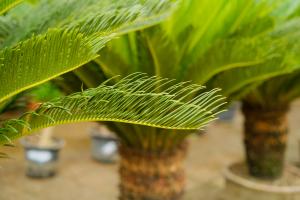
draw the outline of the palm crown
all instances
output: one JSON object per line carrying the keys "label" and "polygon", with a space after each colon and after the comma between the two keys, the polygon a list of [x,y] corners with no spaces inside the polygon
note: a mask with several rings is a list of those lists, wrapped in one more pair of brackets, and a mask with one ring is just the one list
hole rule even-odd
{"label": "palm crown", "polygon": [[[271,16],[276,23],[273,29],[269,34],[273,42],[277,43],[283,39],[285,43],[281,43],[274,53],[272,57],[265,62],[251,69],[251,71],[243,69],[236,69],[227,71],[208,82],[208,85],[215,86],[222,86],[224,94],[240,98],[244,96],[243,100],[249,103],[260,107],[264,109],[270,109],[278,107],[284,107],[300,95],[298,87],[299,67],[299,44],[298,40],[299,36],[299,27],[300,21],[299,2],[295,1],[270,1],[274,4]],[[252,76],[252,71],[262,75],[259,76]],[[241,88],[235,92],[234,88]],[[237,86],[232,87],[235,81]],[[269,45],[267,49],[271,49]]]}
{"label": "palm crown", "polygon": [[288,73],[280,76],[277,76],[273,78],[259,83],[258,87],[252,89],[247,95],[244,99],[245,102],[252,104],[263,109],[267,109],[282,108],[288,107],[292,101],[300,96],[299,83],[300,77],[300,73],[298,69],[292,73]]}

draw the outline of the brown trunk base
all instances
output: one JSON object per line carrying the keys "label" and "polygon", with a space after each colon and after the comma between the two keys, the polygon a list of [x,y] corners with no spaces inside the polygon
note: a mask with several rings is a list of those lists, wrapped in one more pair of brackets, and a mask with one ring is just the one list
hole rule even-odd
{"label": "brown trunk base", "polygon": [[281,176],[283,171],[284,163],[284,156],[286,147],[287,137],[287,119],[286,115],[287,111],[287,107],[275,110],[265,110],[259,109],[252,107],[248,104],[243,104],[243,112],[245,117],[244,128],[244,134],[245,132],[244,140],[245,144],[246,156],[249,172],[252,176],[263,179],[275,179]]}
{"label": "brown trunk base", "polygon": [[120,147],[121,162],[120,163],[120,176],[121,180],[120,187],[120,200],[180,200],[183,194],[185,183],[185,176],[183,166],[183,162],[186,152],[187,143],[183,143],[171,151],[158,153],[156,152],[148,152],[130,148],[122,145]]}

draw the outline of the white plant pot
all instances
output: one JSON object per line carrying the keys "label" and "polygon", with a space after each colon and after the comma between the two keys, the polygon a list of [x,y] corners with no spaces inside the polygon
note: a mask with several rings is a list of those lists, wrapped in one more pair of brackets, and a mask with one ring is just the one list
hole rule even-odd
{"label": "white plant pot", "polygon": [[45,178],[50,177],[56,174],[57,170],[60,149],[64,146],[64,140],[55,138],[52,145],[48,147],[41,147],[37,145],[38,144],[31,142],[28,138],[24,138],[20,140],[25,150],[25,156],[27,164],[26,175],[30,177],[37,178]]}
{"label": "white plant pot", "polygon": [[92,158],[93,158],[98,161],[106,163],[113,163],[117,160],[118,144],[117,139],[112,137],[98,135],[94,134],[95,135],[91,135],[91,152]]}

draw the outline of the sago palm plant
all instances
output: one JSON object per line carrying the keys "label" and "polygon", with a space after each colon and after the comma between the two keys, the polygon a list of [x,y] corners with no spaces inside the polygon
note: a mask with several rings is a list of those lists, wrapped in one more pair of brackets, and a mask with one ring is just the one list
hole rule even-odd
{"label": "sago palm plant", "polygon": [[[43,1],[35,6],[24,5],[13,10],[0,19],[1,23],[1,44],[4,50],[0,51],[1,61],[1,66],[0,82],[2,86],[0,93],[0,102],[4,105],[12,97],[18,93],[75,68],[98,56],[97,52],[102,48],[105,43],[115,36],[128,31],[150,25],[159,21],[168,13],[171,3],[167,1],[100,1],[60,1]],[[0,144],[10,144],[13,139],[30,134],[34,130],[58,124],[82,121],[110,121],[157,127],[161,129],[177,129],[189,131],[201,128],[215,118],[219,107],[224,104],[222,96],[217,94],[218,89],[203,92],[203,86],[184,82],[178,83],[173,80],[156,77],[149,77],[141,73],[135,73],[113,83],[113,79],[108,80],[97,87],[48,102],[42,104],[35,111],[25,113],[19,118],[6,121],[1,123],[0,132]],[[182,155],[177,154],[171,158],[179,161]],[[165,167],[169,170],[170,162]],[[177,174],[174,178],[180,178]]]}
{"label": "sago palm plant", "polygon": [[[234,94],[241,98],[243,103],[242,110],[245,118],[244,127],[244,142],[247,162],[250,175],[262,179],[275,179],[281,177],[284,167],[284,158],[287,141],[288,126],[287,123],[287,114],[290,102],[294,99],[298,97],[299,93],[297,82],[299,75],[299,33],[300,21],[299,14],[299,1],[285,1],[282,6],[272,12],[272,14],[276,20],[278,25],[272,32],[272,36],[275,40],[283,36],[287,38],[286,46],[282,47],[282,51],[273,59],[269,62],[264,64],[264,67],[269,67],[276,68],[283,65],[287,68],[280,73],[272,75],[270,79],[255,77],[251,78],[256,82],[253,84],[246,83],[240,90]],[[243,70],[237,69],[225,72],[223,75],[216,78],[208,84],[212,86],[222,86],[225,95],[232,90],[231,84],[245,77]],[[287,55],[283,51],[289,52]],[[261,70],[260,67],[255,70]]]}
{"label": "sago palm plant", "polygon": [[[0,102],[3,106],[12,97],[18,93],[78,67],[99,56],[97,52],[112,38],[129,31],[151,25],[158,22],[167,15],[172,4],[168,1],[156,0],[95,1],[90,0],[78,1],[44,0],[36,6],[24,5],[13,10],[0,19],[0,34],[1,38],[0,65],[1,70],[0,79],[1,88],[0,93]],[[130,123],[145,127],[148,126],[159,127],[163,134],[164,129],[172,130],[167,134],[163,145],[167,146],[169,137],[177,138],[181,151],[177,152],[177,145],[171,142],[166,153],[157,152],[161,156],[167,157],[163,164],[159,158],[157,163],[150,157],[152,167],[166,168],[166,182],[162,182],[161,189],[156,188],[155,195],[157,195],[157,189],[164,191],[166,186],[166,197],[170,197],[169,188],[178,196],[182,186],[177,184],[173,185],[173,180],[179,181],[181,185],[183,179],[181,166],[172,165],[183,158],[185,146],[180,141],[186,134],[172,135],[174,129],[189,131],[201,128],[215,118],[219,107],[224,104],[222,95],[217,94],[219,89],[204,92],[202,86],[185,82],[177,82],[172,79],[165,79],[157,76],[149,77],[141,73],[136,73],[114,82],[112,78],[94,88],[83,91],[42,104],[37,110],[23,114],[19,119],[13,119],[2,123],[0,130],[0,144],[10,144],[12,140],[28,134],[37,129],[58,124],[80,121],[109,121],[120,122],[115,126],[126,127],[124,123]],[[135,133],[124,138],[129,144],[137,140]],[[123,177],[127,177],[130,182],[132,175],[126,171],[121,172]],[[132,162],[122,162],[122,166],[127,166],[131,169]],[[138,158],[146,152],[142,151],[135,152]],[[122,148],[126,156],[132,149]],[[152,177],[156,176],[154,171],[150,172]],[[131,158],[135,162],[135,153]],[[141,164],[141,159],[136,162]],[[154,149],[156,139],[154,137]],[[173,151],[169,150],[176,146]]]}
{"label": "sago palm plant", "polygon": [[[236,0],[231,1],[223,0],[185,0],[180,2],[178,8],[168,20],[154,27],[129,34],[111,42],[101,52],[101,57],[95,59],[83,67],[59,78],[55,81],[67,92],[80,89],[74,84],[69,88],[70,83],[75,83],[79,86],[83,83],[84,87],[95,87],[102,80],[117,74],[128,74],[136,71],[140,71],[155,75],[186,81],[192,80],[199,84],[208,85],[210,89],[215,86],[225,88],[224,93],[231,99],[243,96],[247,87],[254,87],[260,81],[297,69],[297,43],[292,44],[290,36],[300,31],[296,25],[292,31],[275,36],[274,32],[283,28],[289,20],[281,17],[280,13],[288,10],[292,11],[297,8],[293,2],[272,1]],[[179,199],[182,195],[184,188],[184,175],[182,163],[186,149],[185,138],[192,132],[184,132],[176,130],[168,130],[134,125],[110,123],[107,125],[115,131],[121,141],[120,153],[121,157],[120,173],[121,177],[121,199]],[[188,110],[181,116],[182,120],[188,120],[190,116]],[[203,100],[211,98],[208,94],[203,96]],[[160,114],[159,118],[164,118],[164,114]],[[180,94],[184,99],[186,94]]]}
{"label": "sago palm plant", "polygon": [[[1,1],[0,12],[6,14],[0,18],[0,45],[2,49],[0,53],[0,82],[2,86],[0,92],[0,103],[3,108],[13,96],[25,90],[76,68],[98,57],[97,53],[111,38],[135,29],[149,26],[160,21],[170,13],[174,4],[170,1],[160,1],[152,0],[140,1],[136,0],[116,1],[62,1],[55,0],[51,1],[39,1],[37,5],[22,4],[7,12],[11,8],[22,1]],[[200,103],[207,100],[198,100],[187,102],[183,99],[178,99],[177,93],[186,92],[195,92],[182,89],[181,83],[170,91],[153,89],[157,84],[155,80],[169,84],[169,80],[161,79],[155,79],[139,74],[134,74],[110,86],[104,83],[94,89],[78,93],[43,104],[36,111],[27,113],[18,118],[1,123],[0,134],[0,144],[10,144],[12,139],[29,134],[33,129],[49,126],[55,124],[90,120],[115,121],[154,126],[165,128],[194,129],[205,124],[214,117],[214,113],[204,109]],[[173,109],[184,111],[190,106],[194,109],[202,109],[201,114],[196,113],[188,123],[181,121],[174,113]],[[164,107],[155,108],[156,113],[167,112],[167,118],[158,120],[156,114],[148,115],[144,113],[148,106],[162,101]],[[140,100],[145,101],[138,106],[132,108],[132,102]],[[137,84],[141,82],[145,84],[138,87],[132,83]],[[200,87],[195,85],[189,85],[193,88]]]}
{"label": "sago palm plant", "polygon": [[285,153],[288,135],[288,123],[287,116],[291,102],[300,96],[300,90],[299,83],[300,75],[299,70],[290,74],[279,76],[263,82],[255,89],[251,90],[243,100],[243,111],[245,118],[245,145],[250,173],[256,177],[272,179],[280,177],[283,173],[285,157]]}

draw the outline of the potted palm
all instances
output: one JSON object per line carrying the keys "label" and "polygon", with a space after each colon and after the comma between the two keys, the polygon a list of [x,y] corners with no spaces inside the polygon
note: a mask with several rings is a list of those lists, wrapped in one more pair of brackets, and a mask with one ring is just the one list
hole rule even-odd
{"label": "potted palm", "polygon": [[[83,82],[85,87],[94,87],[99,81],[118,74],[128,74],[135,71],[143,71],[154,75],[178,79],[184,81],[192,80],[199,84],[208,85],[210,89],[216,86],[226,89],[222,92],[231,100],[240,98],[246,91],[245,86],[255,86],[260,81],[291,71],[291,66],[284,61],[277,65],[271,65],[278,62],[278,54],[287,55],[291,57],[296,56],[292,51],[286,51],[288,34],[284,34],[279,37],[274,38],[273,33],[280,20],[275,17],[274,13],[277,9],[290,7],[283,3],[268,1],[227,1],[223,0],[207,1],[186,0],[181,2],[174,14],[166,21],[154,27],[129,34],[111,42],[101,52],[101,57],[96,59],[71,73],[64,76],[57,82],[67,93],[69,88],[64,88],[64,83],[71,82]],[[180,199],[184,190],[184,174],[182,166],[187,146],[186,139],[190,132],[173,131],[127,124],[109,123],[108,125],[116,133],[120,140],[120,175],[121,179],[120,188],[120,199]],[[182,119],[189,119],[188,113],[181,115]],[[292,26],[296,32],[298,26]],[[187,97],[183,94],[179,95],[183,98]]]}
{"label": "potted palm", "polygon": [[[285,163],[285,151],[287,146],[288,130],[289,129],[287,116],[291,102],[300,95],[298,82],[299,76],[299,70],[290,74],[279,76],[263,82],[260,86],[252,90],[243,100],[243,112],[245,119],[244,125],[246,158],[247,160],[247,168],[240,164],[235,164],[230,168],[241,169],[245,172],[247,170],[254,179],[249,186],[246,179],[242,179],[238,180],[236,174],[231,171],[227,171],[226,174],[230,185],[238,183],[239,187],[248,188],[240,192],[243,197],[248,196],[248,198],[255,193],[258,196],[264,199],[272,199],[279,198],[283,199],[292,198],[298,199],[300,196],[300,186],[298,181],[299,171],[295,166]],[[257,186],[261,186],[264,190],[259,189]],[[233,187],[235,191],[237,187]]]}
{"label": "potted palm", "polygon": [[[297,88],[293,83],[296,79],[299,69],[299,60],[297,56],[299,52],[299,46],[298,39],[299,31],[298,27],[299,19],[297,13],[297,8],[299,8],[299,3],[291,5],[287,2],[273,11],[274,20],[278,22],[271,34],[274,41],[285,36],[285,46],[278,54],[263,65],[267,68],[282,68],[281,73],[277,73],[267,79],[263,79],[259,77],[252,77],[256,84],[250,84],[246,81],[241,82],[242,84],[241,90],[233,94],[242,100],[242,110],[245,118],[244,127],[244,138],[247,163],[250,175],[260,179],[274,179],[279,178],[282,174],[283,170],[284,152],[286,147],[287,131],[287,120],[286,115],[291,101],[297,97]],[[237,69],[228,71],[221,76],[217,77],[212,82],[211,86],[215,86],[223,84],[223,88],[224,94],[228,95],[233,92],[230,77],[234,77],[245,79],[247,71]],[[256,70],[260,70],[258,67]]]}
{"label": "potted palm", "polygon": [[[250,173],[254,176],[260,178],[274,179],[278,178],[282,175],[284,167],[284,156],[287,142],[288,130],[288,126],[287,115],[291,102],[299,96],[298,82],[299,70],[292,73],[276,77],[267,81],[262,82],[258,87],[251,90],[247,96],[243,100],[243,111],[245,118],[245,146],[248,153],[247,157]],[[254,141],[258,141],[255,144]]]}
{"label": "potted palm", "polygon": [[[290,102],[298,96],[297,91],[296,78],[299,73],[299,46],[298,39],[299,31],[298,26],[299,20],[298,13],[299,3],[286,2],[273,11],[274,20],[277,24],[272,32],[272,37],[274,41],[284,36],[286,41],[285,48],[282,48],[282,52],[263,65],[267,68],[282,68],[281,73],[277,73],[267,79],[257,77],[253,77],[257,84],[249,84],[246,80],[243,84],[242,89],[234,94],[242,100],[242,109],[245,120],[244,125],[244,143],[245,149],[246,167],[242,164],[238,163],[233,165],[226,170],[225,174],[230,190],[235,196],[238,189],[241,198],[247,199],[254,195],[258,198],[267,199],[276,199],[299,198],[299,185],[295,177],[299,173],[295,168],[290,166],[285,169],[285,151],[287,143],[288,124],[287,123],[287,114]],[[246,71],[238,70],[228,71],[214,80],[215,84],[211,86],[223,85],[224,94],[228,95],[232,91],[229,78],[238,77],[242,79],[246,76]]]}
{"label": "potted palm", "polygon": [[[78,69],[72,74],[66,75],[63,80],[71,77],[73,81],[81,79],[86,87],[96,87],[104,76],[109,77],[115,74],[127,74],[133,71],[144,71],[161,76],[174,77],[180,80],[193,80],[197,83],[213,86],[223,79],[221,86],[231,90],[224,90],[233,99],[245,86],[291,70],[286,64],[272,66],[265,64],[272,61],[276,63],[277,50],[286,47],[282,36],[276,40],[272,40],[270,33],[275,25],[273,12],[269,8],[268,2],[246,1],[233,2],[221,1],[195,1],[191,0],[182,2],[180,8],[170,20],[154,28],[131,34],[121,38],[104,51],[101,59],[88,62],[97,56],[96,52],[113,36],[135,29],[144,27],[159,21],[166,16],[161,13],[166,9],[165,2],[158,4],[156,2],[147,4],[146,10],[133,8],[132,1],[124,1],[122,12],[113,12],[111,7],[105,12],[105,1],[101,1],[99,8],[96,1],[92,8],[83,3],[73,7],[68,2],[62,1],[51,4],[44,3],[32,12],[37,16],[30,17],[19,9],[11,15],[7,15],[3,21],[9,23],[12,16],[18,26],[7,26],[20,35],[7,37],[2,46],[12,47],[18,42],[30,36],[32,32],[40,35],[34,41],[44,41],[43,37],[59,39],[71,37],[71,40],[64,39],[75,52],[76,44],[72,48],[71,41],[76,41],[83,45],[81,49],[87,48],[91,51],[83,50],[79,58],[72,57],[66,63],[64,59],[57,59],[63,52],[67,56],[69,51],[51,51],[51,59],[54,66],[68,66],[68,69],[64,68],[47,74],[47,78],[55,76],[85,64],[84,68]],[[169,131],[138,126],[126,126],[112,123],[111,128],[119,131],[119,136],[127,148],[137,149],[141,152],[150,153],[150,158],[165,154],[164,149],[172,162],[172,152],[184,152],[184,138],[190,133],[177,134],[171,133],[176,131]],[[122,187],[122,198],[145,196],[150,194],[136,192],[136,186],[140,185],[144,191],[148,186],[146,183],[124,178],[127,177],[126,168],[130,173],[133,167],[125,165],[122,175],[124,183]],[[159,176],[156,182],[150,182],[154,189],[155,196],[160,196],[161,192],[179,198],[183,190],[182,178],[176,179],[171,183],[166,182],[166,191],[160,191],[158,183],[169,176]],[[116,24],[97,23],[102,21],[104,16],[99,13],[106,14],[107,19],[112,15],[126,13],[124,19],[131,21],[130,26],[125,26],[126,22],[120,21],[120,16],[111,21]],[[45,75],[38,80],[24,82],[16,87],[19,92],[45,79]],[[150,15],[155,14],[154,20],[147,21],[145,15],[136,14],[137,10]],[[232,71],[241,72],[239,76],[234,79],[226,73]],[[9,93],[7,91],[3,92],[5,99],[17,93],[15,92]],[[65,30],[71,31],[75,28],[74,35],[58,31]],[[47,58],[40,55],[38,50],[31,55],[41,58]],[[154,173],[162,175],[162,168],[156,168]],[[43,105],[38,113],[46,110],[50,105]],[[60,29],[58,30],[47,32],[48,27],[55,27]],[[183,18],[185,13],[191,14],[196,17]],[[36,62],[33,66],[41,66],[50,68],[52,65],[40,65]],[[182,162],[174,159],[179,169]],[[136,172],[133,177],[138,177],[144,173]],[[189,119],[189,114],[181,114],[185,119]],[[73,85],[62,84],[72,90]],[[130,8],[136,12],[123,12]],[[123,159],[130,160],[125,152]],[[9,80],[12,74],[6,77],[5,81]],[[142,160],[144,154],[137,154]],[[153,178],[153,174],[149,173],[149,179]],[[202,98],[209,98],[209,93]],[[61,15],[57,15],[59,7]],[[158,156],[159,161],[165,159]],[[174,57],[171,63],[169,57]],[[181,156],[185,153],[175,153]],[[46,16],[45,10],[50,11]],[[82,33],[86,38],[82,40]],[[135,138],[142,138],[138,142]],[[213,9],[213,12],[204,12]],[[27,28],[33,25],[36,28]],[[31,45],[32,41],[25,44]],[[141,23],[140,19],[146,19]],[[60,79],[60,83],[66,83]],[[129,132],[135,134],[129,136]],[[181,170],[176,174],[182,174]],[[24,47],[20,44],[18,48]],[[142,62],[148,60],[153,62]],[[16,136],[10,135],[13,139]],[[127,180],[134,181],[127,183]],[[120,6],[116,6],[117,11]],[[42,59],[46,64],[50,64]],[[8,65],[8,69],[13,68]],[[124,48],[129,50],[123,51]]]}
{"label": "potted palm", "polygon": [[[169,13],[169,9],[173,4],[168,1],[137,1],[127,0],[113,4],[109,1],[75,1],[43,1],[36,6],[27,6],[18,7],[5,15],[2,21],[15,26],[7,26],[17,35],[4,35],[2,46],[6,48],[2,51],[2,69],[5,73],[0,73],[0,83],[5,85],[0,92],[0,102],[5,103],[9,98],[22,91],[80,66],[97,57],[97,53],[107,41],[113,37],[131,30],[151,25],[160,21]],[[203,87],[196,84],[180,83],[170,80],[157,77],[150,77],[137,73],[115,82],[108,81],[95,88],[80,92],[41,104],[35,111],[25,113],[18,119],[3,122],[0,129],[0,144],[10,144],[12,140],[30,133],[35,130],[57,124],[88,120],[99,121],[111,121],[157,127],[161,130],[168,129],[176,129],[189,131],[201,128],[214,119],[218,113],[218,109],[223,103],[223,98],[218,93],[218,89],[203,92]],[[170,145],[174,150],[174,154],[166,153],[167,157],[171,156],[170,163],[166,165],[167,174],[171,179],[167,183],[167,191],[166,195],[170,195],[168,185],[173,185],[173,179],[180,184],[172,187],[176,196],[180,197],[183,180],[180,176],[182,175],[181,160],[185,151],[185,146],[180,140],[188,134],[184,132],[181,136],[174,134],[178,139],[178,145]],[[173,167],[172,163],[174,159],[179,161],[178,169]],[[127,156],[126,149],[122,148]],[[36,36],[30,37],[34,32]],[[13,80],[12,84],[6,84]]]}

